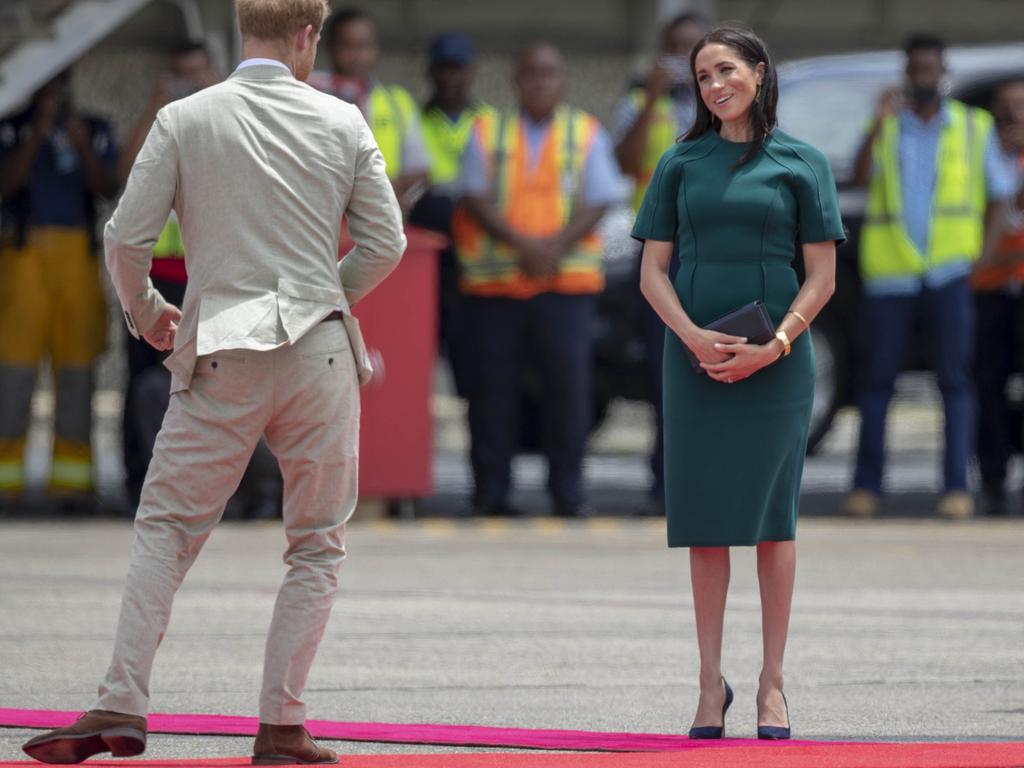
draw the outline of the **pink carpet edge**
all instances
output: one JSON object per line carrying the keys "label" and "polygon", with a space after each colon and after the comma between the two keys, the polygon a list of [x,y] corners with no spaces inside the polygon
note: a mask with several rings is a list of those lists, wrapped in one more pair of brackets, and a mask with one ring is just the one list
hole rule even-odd
{"label": "pink carpet edge", "polygon": [[[676,751],[710,747],[749,746],[759,744],[781,746],[811,746],[869,742],[847,742],[792,740],[784,742],[760,742],[750,739],[726,739],[711,741],[693,741],[682,735],[547,729],[534,729],[468,725],[376,723],[308,720],[305,725],[314,737],[330,740],[458,747],[501,747],[569,751],[640,752]],[[153,713],[148,718],[149,733],[192,735],[254,736],[258,726],[258,718],[212,714],[169,714]],[[0,727],[12,728],[43,729],[62,727],[73,722],[82,713],[69,711],[0,708]]]}

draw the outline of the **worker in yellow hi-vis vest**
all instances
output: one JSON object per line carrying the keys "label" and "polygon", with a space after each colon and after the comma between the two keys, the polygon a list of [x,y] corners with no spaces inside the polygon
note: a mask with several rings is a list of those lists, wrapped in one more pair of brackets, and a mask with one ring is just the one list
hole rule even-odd
{"label": "worker in yellow hi-vis vest", "polygon": [[404,213],[408,213],[428,188],[430,164],[424,146],[417,107],[411,95],[403,87],[381,84],[373,75],[380,52],[376,24],[366,12],[356,9],[342,9],[331,15],[324,27],[323,38],[327,46],[332,67],[331,72],[317,71],[312,73],[307,82],[312,86],[358,106],[368,123],[385,160],[388,174]]}
{"label": "worker in yellow hi-vis vest", "polygon": [[[444,33],[433,39],[429,48],[428,76],[432,87],[431,95],[421,110],[421,122],[424,140],[430,164],[430,189],[410,213],[409,222],[440,233],[450,238],[462,158],[478,117],[495,114],[493,108],[475,98],[472,89],[475,73],[475,52],[472,40],[460,33]],[[457,393],[464,398],[468,396],[466,365],[464,302],[458,285],[459,273],[454,247],[450,246],[439,253],[439,319],[440,349],[449,361]]]}
{"label": "worker in yellow hi-vis vest", "polygon": [[855,182],[868,187],[867,207],[861,232],[859,261],[864,293],[861,309],[864,360],[859,399],[861,425],[853,489],[843,502],[845,514],[862,518],[873,515],[878,508],[884,470],[886,417],[895,379],[900,374],[909,337],[918,317],[922,320],[944,408],[944,490],[935,510],[942,517],[957,519],[972,516],[975,506],[968,485],[968,460],[973,453],[977,409],[972,378],[975,314],[969,277],[985,246],[985,239],[998,229],[987,226],[1007,210],[1015,182],[1000,160],[998,142],[990,113],[943,97],[941,86],[946,73],[943,41],[931,35],[911,36],[906,45],[906,82],[902,89],[884,93],[855,163]]}
{"label": "worker in yellow hi-vis vest", "polygon": [[586,515],[581,465],[592,412],[591,377],[597,295],[603,288],[602,242],[596,228],[606,209],[619,201],[621,181],[609,136],[593,116],[562,103],[568,70],[558,49],[540,42],[527,47],[517,58],[516,81],[520,108],[514,112],[479,117],[463,158],[460,180],[461,199],[453,225],[465,302],[471,370],[469,405],[471,456],[475,484],[474,511],[479,514],[510,514],[511,461],[518,442],[517,412],[523,355],[537,362],[543,382],[543,448],[548,464],[548,488],[556,515]]}
{"label": "worker in yellow hi-vis vest", "polygon": [[[692,127],[695,114],[695,91],[688,59],[692,50],[708,30],[708,24],[700,15],[689,12],[670,19],[661,29],[659,51],[652,67],[644,78],[635,82],[617,107],[613,129],[617,158],[624,173],[634,180],[632,203],[634,210],[638,209],[649,181],[664,151]],[[636,289],[637,310],[645,346],[646,370],[656,414],[657,434],[650,461],[653,478],[650,502],[640,511],[657,515],[664,514],[663,422],[662,417],[662,361],[665,325]],[[637,279],[633,282],[639,287],[639,247],[637,253]],[[674,258],[671,272],[676,271]]]}
{"label": "worker in yellow hi-vis vest", "polygon": [[39,90],[27,112],[0,123],[0,195],[4,202],[2,238],[0,244],[0,496],[9,502],[22,496],[26,485],[24,454],[37,371],[44,358],[49,358],[54,374],[54,438],[48,495],[68,511],[89,511],[95,504],[91,440],[94,361],[106,346],[106,309],[95,251],[96,200],[116,193],[114,134],[106,121],[78,113],[73,105],[70,74],[66,72]]}

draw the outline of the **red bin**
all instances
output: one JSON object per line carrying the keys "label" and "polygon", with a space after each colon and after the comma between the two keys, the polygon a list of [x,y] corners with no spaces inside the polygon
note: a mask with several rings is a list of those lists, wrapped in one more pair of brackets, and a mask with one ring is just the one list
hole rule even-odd
{"label": "red bin", "polygon": [[[420,498],[433,493],[433,435],[431,402],[438,329],[438,254],[447,244],[443,237],[415,227],[407,227],[408,247],[399,265],[389,277],[354,308],[354,314],[358,317],[375,370],[374,379],[362,389],[362,415],[360,433],[360,496],[396,498]],[[343,236],[341,254],[351,249],[351,241]]]}

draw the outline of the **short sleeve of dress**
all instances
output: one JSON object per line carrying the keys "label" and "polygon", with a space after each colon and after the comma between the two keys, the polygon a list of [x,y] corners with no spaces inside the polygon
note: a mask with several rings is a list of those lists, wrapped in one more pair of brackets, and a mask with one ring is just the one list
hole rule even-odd
{"label": "short sleeve of dress", "polygon": [[677,235],[678,225],[677,201],[682,181],[682,163],[677,155],[676,147],[671,147],[661,158],[653,174],[642,201],[631,235],[636,240],[674,241]]}
{"label": "short sleeve of dress", "polygon": [[798,153],[803,162],[796,166],[796,188],[799,213],[799,243],[813,243],[833,240],[838,245],[847,240],[840,213],[835,182],[829,163],[823,154],[818,150],[805,146]]}

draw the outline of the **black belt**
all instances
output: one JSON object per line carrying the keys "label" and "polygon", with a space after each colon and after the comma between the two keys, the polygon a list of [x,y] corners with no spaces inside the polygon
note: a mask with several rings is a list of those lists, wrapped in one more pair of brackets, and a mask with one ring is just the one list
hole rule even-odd
{"label": "black belt", "polygon": [[326,322],[334,320],[342,320],[344,315],[343,311],[335,310],[325,317],[323,319],[321,322]]}

